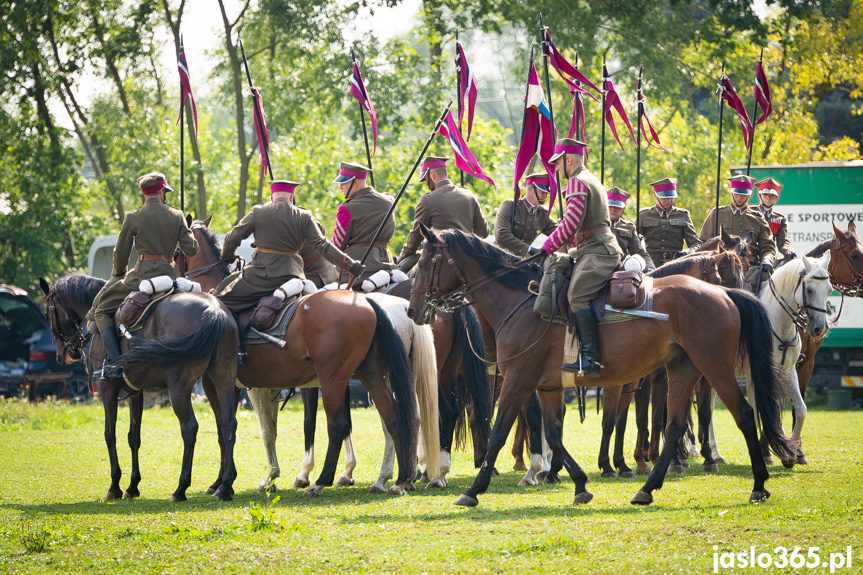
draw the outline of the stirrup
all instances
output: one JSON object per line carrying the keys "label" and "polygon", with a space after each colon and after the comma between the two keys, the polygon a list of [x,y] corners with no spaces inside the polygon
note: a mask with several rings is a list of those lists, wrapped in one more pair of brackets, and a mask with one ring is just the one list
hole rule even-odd
{"label": "stirrup", "polygon": [[805,361],[806,355],[802,353],[800,353],[798,358],[795,364],[795,366],[799,366]]}
{"label": "stirrup", "polygon": [[238,366],[242,366],[246,365],[246,361],[247,353],[242,351],[238,351],[237,356],[237,358]]}

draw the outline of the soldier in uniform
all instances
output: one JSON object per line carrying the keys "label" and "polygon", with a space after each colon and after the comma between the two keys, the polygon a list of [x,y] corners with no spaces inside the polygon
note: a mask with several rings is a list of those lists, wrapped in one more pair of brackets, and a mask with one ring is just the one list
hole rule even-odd
{"label": "soldier in uniform", "polygon": [[[198,245],[181,212],[164,204],[166,193],[173,190],[162,173],[154,172],[138,178],[137,182],[145,198],[143,206],[126,214],[114,249],[112,277],[97,295],[94,315],[107,355],[107,362],[102,374],[103,379],[120,377],[123,369],[115,363],[121,354],[118,335],[114,325],[114,315],[126,296],[139,289],[140,281],[166,275],[175,278],[179,275],[173,263],[173,255],[178,246],[187,257],[195,256],[198,251]],[[137,266],[127,272],[130,255],[133,244],[138,254]]]}
{"label": "soldier in uniform", "polygon": [[554,164],[557,172],[568,180],[566,191],[566,211],[560,224],[545,242],[543,248],[547,254],[552,254],[562,245],[567,242],[573,246],[568,252],[574,263],[568,297],[582,346],[581,354],[583,374],[579,369],[579,363],[564,364],[561,369],[594,377],[598,376],[602,366],[597,334],[597,320],[590,303],[605,285],[622,258],[622,254],[611,228],[605,189],[596,177],[584,167],[584,157],[587,147],[585,143],[570,139],[559,139],[555,144],[554,154],[549,161]]}
{"label": "soldier in uniform", "polygon": [[422,196],[417,204],[414,223],[400,254],[399,268],[406,273],[411,270],[419,259],[417,252],[423,239],[419,229],[420,222],[429,228],[444,229],[456,229],[468,233],[473,233],[482,238],[488,237],[488,226],[477,199],[470,190],[455,186],[448,178],[446,164],[448,158],[429,156],[423,160],[419,179],[427,185],[430,192]]}
{"label": "soldier in uniform", "polygon": [[[339,184],[340,191],[346,200],[338,209],[331,242],[350,256],[358,260],[362,258],[368,248],[383,218],[391,208],[394,198],[389,194],[379,192],[366,183],[367,177],[372,170],[359,164],[346,162],[341,164],[339,174],[333,182]],[[361,279],[366,279],[372,274],[381,270],[390,270],[396,267],[387,246],[395,231],[395,216],[391,213],[386,221],[365,262],[365,271]]]}
{"label": "soldier in uniform", "polygon": [[[298,253],[303,261],[303,268],[306,279],[312,281],[319,289],[328,284],[333,283],[339,280],[339,273],[335,266],[325,260],[313,245],[306,241]],[[314,223],[318,230],[321,236],[325,236],[325,231],[322,225],[315,218]]]}
{"label": "soldier in uniform", "polygon": [[755,182],[758,192],[759,208],[770,228],[774,238],[776,249],[786,260],[796,257],[795,252],[791,249],[787,231],[787,223],[785,215],[773,209],[779,198],[784,185],[774,178],[768,177]]}
{"label": "soldier in uniform", "polygon": [[639,254],[644,260],[646,265],[645,270],[649,271],[656,268],[636,230],[635,223],[621,218],[631,194],[617,187],[607,190],[609,216],[612,229],[624,256]]}
{"label": "soldier in uniform", "polygon": [[357,277],[362,274],[362,266],[330,243],[323,234],[310,211],[294,206],[296,182],[274,181],[270,183],[272,202],[262,205],[256,205],[231,231],[225,238],[221,259],[230,262],[234,260],[236,251],[242,240],[255,233],[255,250],[250,261],[244,267],[240,276],[225,288],[218,297],[235,315],[256,305],[261,297],[272,294],[275,289],[292,278],[304,278],[303,261],[298,254],[305,241],[316,249],[327,260],[338,268],[349,267],[351,275]]}
{"label": "soldier in uniform", "polygon": [[[638,220],[638,234],[643,237],[648,252],[654,264],[659,266],[701,246],[702,240],[698,236],[688,210],[674,206],[674,201],[677,196],[676,178],[666,178],[652,183],[657,203],[653,206],[640,210]],[[690,250],[684,251],[684,241]]]}
{"label": "soldier in uniform", "polygon": [[548,174],[544,173],[535,173],[527,176],[525,185],[526,189],[525,194],[515,204],[515,214],[513,218],[513,207],[514,203],[512,199],[504,200],[499,209],[496,216],[494,232],[497,245],[518,256],[533,255],[540,252],[537,248],[532,248],[531,244],[540,233],[547,235],[551,234],[557,227],[557,222],[550,217],[545,205],[550,190]]}
{"label": "soldier in uniform", "polygon": [[766,279],[772,273],[775,256],[775,245],[770,227],[761,212],[754,206],[750,208],[748,203],[754,186],[754,178],[746,175],[730,177],[732,200],[730,204],[720,207],[717,211],[715,207],[708,215],[702,227],[700,235],[702,241],[715,236],[714,227],[723,227],[728,233],[743,237],[749,232],[753,232],[753,239],[750,247],[757,250],[757,256],[749,256],[750,273],[747,279],[751,278],[756,270],[760,268],[762,272],[767,274]]}

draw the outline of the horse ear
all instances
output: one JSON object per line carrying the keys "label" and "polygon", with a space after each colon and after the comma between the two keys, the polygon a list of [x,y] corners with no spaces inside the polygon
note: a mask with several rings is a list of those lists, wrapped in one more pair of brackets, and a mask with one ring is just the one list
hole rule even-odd
{"label": "horse ear", "polygon": [[723,252],[717,252],[712,255],[711,260],[712,264],[714,264],[718,265],[725,257],[725,253]]}
{"label": "horse ear", "polygon": [[427,227],[421,222],[419,222],[420,232],[425,239],[433,243],[437,243],[438,239],[432,230]]}
{"label": "horse ear", "polygon": [[209,229],[209,226],[211,222],[213,215],[211,214],[210,216],[200,222],[205,228]]}
{"label": "horse ear", "polygon": [[848,228],[848,232],[856,236],[857,234],[856,225],[854,220],[853,218],[849,220]]}
{"label": "horse ear", "polygon": [[[835,236],[839,241],[840,243],[845,241],[847,238],[847,234],[834,223],[832,224]],[[849,224],[849,231],[851,231],[851,224]]]}
{"label": "horse ear", "polygon": [[725,230],[724,226],[720,226],[720,235],[722,242],[720,243],[726,247],[730,247],[732,242],[732,236]]}
{"label": "horse ear", "polygon": [[48,295],[50,291],[50,287],[48,283],[44,278],[40,276],[39,279],[39,283],[40,287],[45,295],[47,296]]}
{"label": "horse ear", "polygon": [[807,274],[811,273],[812,269],[812,264],[809,259],[805,255],[801,255],[801,258],[804,265],[804,269],[806,274]]}
{"label": "horse ear", "polygon": [[831,258],[831,251],[827,249],[820,259],[820,261],[821,265],[826,269],[828,268]]}
{"label": "horse ear", "polygon": [[187,227],[191,227],[191,226],[193,222],[193,218],[191,214],[190,213],[186,215],[186,219]]}

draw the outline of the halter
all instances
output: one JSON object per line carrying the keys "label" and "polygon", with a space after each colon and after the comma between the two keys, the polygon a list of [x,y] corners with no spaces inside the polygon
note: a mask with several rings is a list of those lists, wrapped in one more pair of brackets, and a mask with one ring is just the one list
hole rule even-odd
{"label": "halter", "polygon": [[[838,238],[834,238],[830,246],[831,256],[831,260],[828,269],[828,274],[835,290],[844,296],[855,297],[863,297],[863,273],[858,272],[854,267],[848,255],[843,248],[850,245],[858,243],[856,238],[849,234],[845,240],[840,242]],[[840,255],[853,279],[850,284],[837,280],[835,273],[839,260],[836,256],[837,251]]]}
{"label": "halter", "polygon": [[[62,304],[57,300],[53,287],[46,297],[47,308],[48,310],[47,315],[51,329],[52,335],[64,345],[64,351],[71,351],[77,355],[82,356],[84,348],[89,342],[93,335],[88,333],[84,336],[84,330],[86,326],[86,322],[76,320]],[[76,329],[74,333],[70,335],[64,335],[59,332],[59,325],[58,308],[62,311],[67,321],[76,325]]]}
{"label": "halter", "polygon": [[[808,309],[829,315],[829,310],[815,307],[809,304],[806,297],[806,281],[804,280],[806,272],[804,270],[799,273],[798,279],[792,294],[796,294],[797,290],[802,287],[802,304],[797,306],[796,309],[777,293],[772,275],[768,281],[768,285],[772,294],[779,304],[781,309],[787,314],[797,328],[793,330],[794,334],[792,340],[786,340],[779,336],[771,325],[771,330],[775,339],[780,342],[779,348],[782,352],[782,363],[784,364],[788,349],[792,347],[796,347],[800,340],[800,331],[805,331],[808,326]],[[829,281],[828,276],[813,276],[811,280]]]}

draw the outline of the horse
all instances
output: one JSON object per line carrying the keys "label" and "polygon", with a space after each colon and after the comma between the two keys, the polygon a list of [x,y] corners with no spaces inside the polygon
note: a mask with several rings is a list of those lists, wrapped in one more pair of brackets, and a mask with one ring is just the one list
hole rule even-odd
{"label": "horse", "polygon": [[[676,444],[683,433],[689,398],[698,379],[704,374],[733,415],[747,443],[754,479],[750,501],[761,501],[771,497],[764,484],[769,475],[760,450],[754,414],[759,413],[770,447],[782,458],[792,457],[796,446],[781,430],[779,404],[781,389],[772,357],[769,320],[762,305],[750,294],[737,290],[726,290],[686,276],[676,276],[654,280],[654,310],[671,316],[667,322],[640,318],[626,323],[600,323],[597,335],[605,358],[627,357],[628,361],[608,362],[590,385],[601,387],[625,385],[665,364],[669,380],[667,440],[648,480],[630,502],[643,505],[653,502],[652,491],[661,487]],[[424,243],[408,312],[419,325],[427,321],[430,310],[435,307],[450,309],[463,306],[467,295],[480,315],[496,329],[498,361],[503,378],[497,418],[493,428],[485,460],[473,485],[456,500],[455,505],[477,506],[479,495],[488,489],[497,456],[522,406],[535,389],[543,389],[560,378],[565,326],[542,320],[520,302],[529,296],[528,282],[539,279],[539,268],[529,261],[525,262],[472,236],[453,230],[434,232],[421,225]],[[553,411],[543,410],[547,440],[575,483],[574,504],[588,503],[593,496],[586,488],[588,477],[563,446],[561,424]],[[747,358],[755,382],[756,406],[754,411],[747,403],[737,385],[734,370],[737,359]],[[703,317],[711,317],[711,329],[705,329]]]}
{"label": "horse", "polygon": [[[184,451],[179,483],[170,500],[174,502],[186,500],[186,492],[191,483],[191,470],[198,426],[191,403],[191,394],[196,381],[202,377],[209,381],[208,395],[219,423],[219,434],[223,444],[219,483],[224,487],[216,494],[224,501],[232,500],[232,486],[237,474],[233,461],[233,453],[237,424],[235,414],[236,349],[238,344],[238,329],[230,313],[215,297],[207,294],[176,293],[158,303],[141,328],[123,347],[128,348],[121,358],[127,383],[137,389],[168,389],[173,409],[180,423]],[[84,358],[86,316],[98,292],[105,284],[104,280],[75,273],[60,276],[51,287],[44,278],[39,278],[41,288],[45,295],[46,313],[57,348],[57,362],[63,364]],[[105,414],[105,436],[111,468],[111,481],[106,500],[138,497],[141,477],[138,462],[143,396],[138,394],[130,399],[131,421],[128,440],[132,455],[132,472],[129,485],[124,494],[119,485],[121,472],[116,449],[116,427],[119,386],[117,382],[101,380],[99,392]],[[105,356],[101,338],[97,333],[85,357],[90,377]]]}
{"label": "horse", "polygon": [[[417,351],[416,382],[402,341],[381,301],[355,292],[336,290],[309,295],[288,325],[284,347],[269,343],[246,346],[247,360],[238,369],[237,378],[246,388],[283,389],[311,385],[320,387],[328,422],[328,448],[322,473],[304,492],[307,496],[320,496],[325,487],[333,485],[341,445],[350,434],[350,411],[347,399],[349,377],[356,375],[367,389],[394,443],[399,466],[398,478],[388,493],[401,495],[410,488],[415,475],[418,434],[420,422],[429,476],[436,480],[440,473],[437,389],[434,368],[434,348],[428,331],[412,330]],[[204,290],[218,285],[227,274],[227,263],[221,261],[218,241],[210,231],[206,221],[192,223],[191,229],[202,248],[192,259],[178,253],[179,268],[182,274],[201,283]],[[270,438],[274,447],[276,432],[274,419],[278,410],[271,409],[259,414],[265,446]],[[279,468],[274,448],[268,456],[270,462],[269,483],[278,476]],[[397,298],[388,298],[392,309],[398,309],[405,304]],[[271,402],[255,401],[257,408]],[[217,481],[209,489],[218,489]],[[420,421],[417,406],[423,416]]]}

